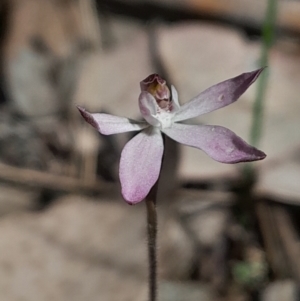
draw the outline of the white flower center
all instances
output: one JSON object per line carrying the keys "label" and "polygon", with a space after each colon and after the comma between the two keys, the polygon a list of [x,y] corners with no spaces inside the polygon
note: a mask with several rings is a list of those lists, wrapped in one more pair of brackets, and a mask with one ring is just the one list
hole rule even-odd
{"label": "white flower center", "polygon": [[161,129],[170,128],[173,124],[173,120],[174,114],[168,111],[161,110],[154,116],[160,123],[160,127]]}

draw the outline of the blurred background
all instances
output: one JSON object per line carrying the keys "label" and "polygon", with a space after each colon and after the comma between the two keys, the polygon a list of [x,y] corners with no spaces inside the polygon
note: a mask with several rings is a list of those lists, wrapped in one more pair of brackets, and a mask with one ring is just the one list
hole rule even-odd
{"label": "blurred background", "polygon": [[229,128],[250,143],[254,144],[267,154],[266,160],[250,164],[227,165],[215,162],[200,151],[166,140],[166,151],[159,191],[159,301],[209,301],[213,300],[244,301],[299,301],[300,267],[300,154],[300,2],[295,0],[30,0],[0,0],[0,297],[0,301],[89,300],[135,301],[146,300],[147,290],[146,216],[144,202],[130,207],[121,199],[118,175],[118,164],[121,150],[132,134],[101,136],[80,117],[75,105],[85,106],[90,112],[104,112],[137,119],[141,118],[138,108],[139,82],[153,72],[159,73],[178,89],[180,102],[184,103],[211,85],[248,71],[267,66],[262,77],[235,104],[196,119],[191,122],[221,125]]}

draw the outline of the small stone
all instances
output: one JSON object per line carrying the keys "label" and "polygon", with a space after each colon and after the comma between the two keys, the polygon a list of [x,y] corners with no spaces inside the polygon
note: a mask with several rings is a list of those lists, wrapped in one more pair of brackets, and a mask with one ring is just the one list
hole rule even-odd
{"label": "small stone", "polygon": [[0,300],[20,300],[29,301],[52,300],[63,301],[68,300],[81,301],[87,299],[92,301],[105,300],[117,300],[134,301],[145,300],[147,295],[146,279],[147,267],[144,213],[141,206],[131,207],[124,203],[116,203],[112,200],[99,202],[74,196],[64,198],[56,201],[58,202],[46,211],[37,213],[21,213],[4,217],[0,221],[0,254]]}
{"label": "small stone", "polygon": [[299,289],[297,285],[294,281],[290,280],[283,280],[279,281],[276,281],[268,285],[263,292],[261,298],[262,301],[295,301],[299,300],[300,295],[299,294]]}

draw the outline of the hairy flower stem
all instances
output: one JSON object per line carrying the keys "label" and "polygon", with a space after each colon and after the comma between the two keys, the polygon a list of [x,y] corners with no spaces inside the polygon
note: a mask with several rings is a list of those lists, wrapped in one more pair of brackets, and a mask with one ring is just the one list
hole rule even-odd
{"label": "hairy flower stem", "polygon": [[156,246],[157,240],[157,220],[156,203],[156,199],[158,184],[158,180],[150,191],[145,200],[147,209],[147,222],[148,244],[148,248],[149,270],[149,278],[148,282],[149,288],[149,301],[157,301],[157,256],[156,252],[157,250]]}

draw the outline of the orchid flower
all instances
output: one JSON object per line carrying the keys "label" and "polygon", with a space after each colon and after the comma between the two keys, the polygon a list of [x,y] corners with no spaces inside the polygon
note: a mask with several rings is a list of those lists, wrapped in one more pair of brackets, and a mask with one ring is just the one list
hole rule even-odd
{"label": "orchid flower", "polygon": [[139,107],[144,120],[140,122],[126,118],[102,113],[90,113],[80,106],[78,108],[83,118],[103,135],[107,135],[133,131],[141,131],[125,145],[121,155],[119,173],[123,198],[130,204],[136,204],[144,199],[158,179],[160,172],[164,147],[162,132],[179,143],[197,148],[203,151],[214,160],[225,163],[233,163],[260,160],[266,157],[264,153],[248,144],[229,129],[215,125],[191,125],[180,122],[224,107],[236,101],[258,77],[263,68],[255,71],[246,73],[214,85],[198,95],[184,105],[180,106],[176,89],[171,85],[171,92],[165,80],[156,74],[150,75],[140,83],[141,91],[139,98]]}

